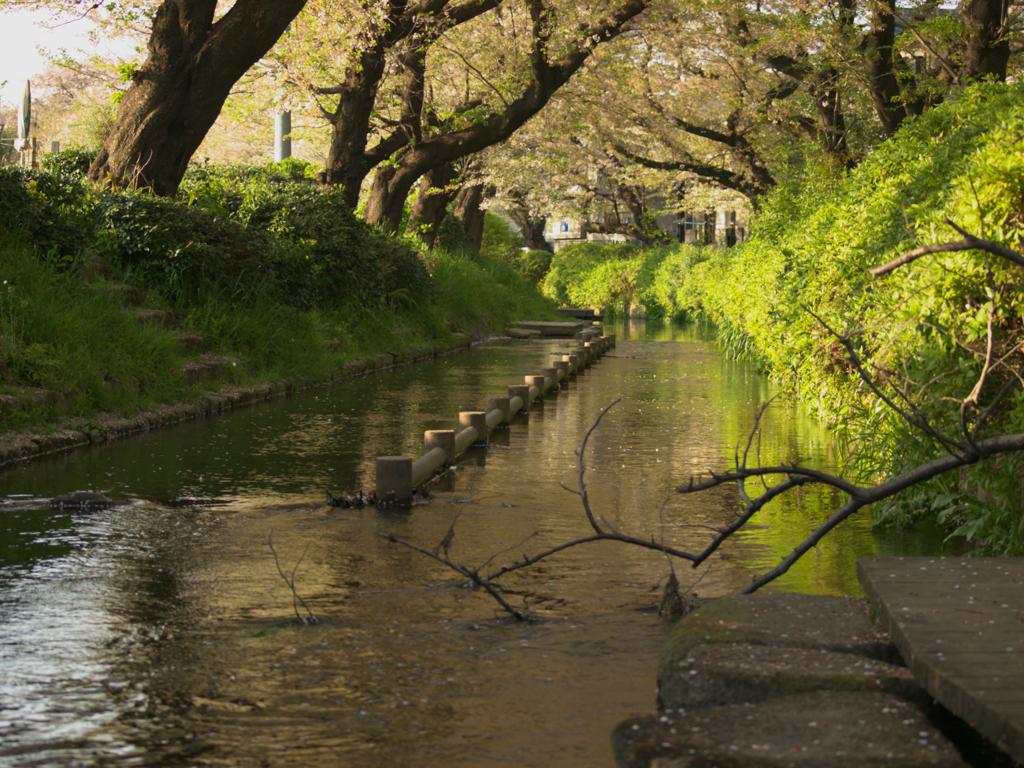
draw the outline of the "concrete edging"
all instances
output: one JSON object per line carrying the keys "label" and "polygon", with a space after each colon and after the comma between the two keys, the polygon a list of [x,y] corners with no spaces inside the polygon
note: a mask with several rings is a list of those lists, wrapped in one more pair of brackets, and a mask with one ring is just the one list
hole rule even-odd
{"label": "concrete edging", "polygon": [[507,424],[512,416],[528,408],[532,401],[541,398],[549,391],[559,392],[563,381],[567,384],[571,375],[579,376],[617,342],[615,335],[601,335],[603,329],[595,328],[570,355],[558,353],[562,360],[541,369],[540,375],[525,375],[523,384],[508,385],[508,398],[489,398],[486,410],[459,413],[459,430],[427,430],[424,435],[424,454],[418,459],[394,455],[378,456],[374,497],[380,504],[410,503],[416,490],[433,478],[435,472],[452,463],[457,456],[473,445],[486,448],[489,429],[500,424]]}
{"label": "concrete edging", "polygon": [[488,339],[477,340],[460,333],[452,344],[416,348],[395,354],[381,354],[371,358],[346,362],[331,378],[313,382],[300,375],[273,382],[263,382],[250,388],[229,384],[195,402],[181,403],[143,412],[133,417],[113,417],[105,419],[101,429],[96,429],[96,419],[63,419],[49,424],[69,423],[68,428],[54,430],[45,434],[38,434],[25,431],[14,431],[0,435],[0,471],[29,462],[89,448],[97,444],[104,444],[202,417],[228,411],[240,406],[261,403],[289,394],[336,382],[342,381],[465,350]]}

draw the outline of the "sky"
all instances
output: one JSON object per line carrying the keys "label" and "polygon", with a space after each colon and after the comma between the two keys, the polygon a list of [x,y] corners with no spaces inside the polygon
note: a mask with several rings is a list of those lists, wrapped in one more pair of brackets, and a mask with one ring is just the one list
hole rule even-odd
{"label": "sky", "polygon": [[84,50],[90,53],[105,53],[105,47],[96,48],[87,38],[92,26],[88,19],[68,23],[48,29],[39,24],[53,24],[52,15],[45,12],[18,11],[0,13],[0,82],[7,81],[0,92],[0,100],[7,105],[18,105],[24,91],[25,81],[45,68],[45,58],[37,52],[38,45],[54,52],[64,47],[70,50]]}

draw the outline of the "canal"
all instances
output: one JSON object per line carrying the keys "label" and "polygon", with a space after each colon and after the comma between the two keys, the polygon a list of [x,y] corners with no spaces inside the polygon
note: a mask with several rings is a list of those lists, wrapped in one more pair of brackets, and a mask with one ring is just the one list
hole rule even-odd
{"label": "canal", "polygon": [[[566,343],[486,343],[469,352],[334,386],[22,468],[0,475],[0,764],[7,766],[151,765],[172,766],[612,766],[609,732],[625,715],[654,708],[656,663],[667,632],[656,611],[669,566],[663,555],[608,542],[579,547],[506,579],[511,601],[535,618],[516,623],[442,565],[380,536],[388,533],[433,551],[447,537],[451,559],[468,564],[501,563],[589,533],[576,489],[576,448],[603,407],[622,397],[595,432],[585,457],[593,511],[624,532],[696,549],[736,508],[734,490],[682,497],[672,491],[695,473],[724,469],[773,386],[744,363],[725,361],[696,330],[621,324],[618,347],[577,380],[491,436],[491,447],[466,453],[426,503],[407,511],[333,508],[323,504],[328,490],[372,489],[376,455],[420,455],[423,430],[454,428],[459,411],[474,410],[547,364]],[[676,564],[681,583],[703,597],[730,594],[777,561],[838,504],[833,492],[805,488],[774,504],[700,570]],[[935,537],[880,535],[861,517],[838,529],[771,589],[858,594],[854,565],[860,556],[938,551]],[[759,445],[763,462],[807,460],[810,467],[833,469],[837,460],[826,430],[788,405],[770,409]],[[103,511],[49,510],[46,499],[76,490],[100,491],[120,503]],[[292,593],[278,571],[275,556],[318,622],[299,625]]]}

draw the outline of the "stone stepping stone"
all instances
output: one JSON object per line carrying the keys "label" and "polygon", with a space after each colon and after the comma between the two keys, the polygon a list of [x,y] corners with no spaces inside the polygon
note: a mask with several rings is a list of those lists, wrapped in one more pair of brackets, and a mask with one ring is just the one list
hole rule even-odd
{"label": "stone stepping stone", "polygon": [[618,726],[611,737],[615,756],[619,768],[851,768],[966,768],[955,746],[930,724],[918,707],[880,692],[841,692],[819,691],[756,703],[692,710],[667,710],[661,714],[631,718]]}
{"label": "stone stepping stone", "polygon": [[204,354],[207,350],[205,337],[198,334],[179,334],[177,338],[179,353],[184,356],[196,356]]}
{"label": "stone stepping stone", "polygon": [[540,338],[542,335],[541,331],[537,330],[521,328],[510,328],[508,331],[508,335],[512,338],[521,339]]}
{"label": "stone stepping stone", "polygon": [[730,596],[707,602],[680,621],[673,631],[662,659],[662,669],[670,668],[687,657],[689,650],[697,646],[721,643],[751,643],[760,645],[815,648],[853,654],[895,663],[902,663],[889,634],[883,626],[874,622],[871,605],[867,599],[790,593],[758,593],[751,595]]}
{"label": "stone stepping stone", "polygon": [[161,325],[166,328],[171,328],[175,325],[176,319],[175,313],[171,310],[155,309],[145,309],[138,312],[138,319],[142,324],[151,323]]}
{"label": "stone stepping stone", "polygon": [[702,707],[757,702],[777,697],[820,690],[841,691],[880,691],[922,704],[930,700],[914,680],[912,673],[906,667],[852,654],[812,648],[790,648],[744,643],[694,646],[685,659],[679,661],[673,674],[663,674],[659,691],[662,706],[671,709]]}

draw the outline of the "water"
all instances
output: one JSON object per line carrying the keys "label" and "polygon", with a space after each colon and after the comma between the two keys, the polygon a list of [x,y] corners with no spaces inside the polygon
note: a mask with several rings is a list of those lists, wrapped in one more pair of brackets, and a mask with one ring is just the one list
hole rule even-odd
{"label": "water", "polygon": [[[563,344],[490,344],[468,353],[340,385],[17,470],[0,477],[4,533],[0,543],[0,765],[472,766],[612,766],[608,734],[628,714],[654,708],[656,664],[667,633],[655,611],[669,567],[663,555],[612,543],[579,546],[502,580],[514,605],[531,611],[533,623],[513,622],[491,599],[441,563],[382,538],[387,533],[433,552],[451,530],[450,560],[485,571],[589,533],[577,491],[576,449],[601,410],[620,397],[594,433],[584,455],[589,499],[595,514],[621,531],[695,550],[733,513],[737,497],[730,488],[690,497],[672,491],[692,474],[727,468],[735,445],[744,444],[760,404],[773,395],[771,385],[743,364],[724,361],[692,331],[619,326],[619,347],[574,383],[491,437],[493,446],[464,455],[461,468],[435,489],[433,503],[406,511],[335,509],[322,504],[328,489],[372,488],[376,455],[419,455],[423,430],[454,427],[459,410],[473,410],[546,364]],[[769,508],[703,568],[676,567],[681,582],[703,596],[729,594],[775,563],[838,504],[834,493],[805,488]],[[937,549],[935,539],[879,537],[859,518],[833,533],[772,588],[822,593],[857,593],[856,558]],[[836,461],[827,432],[792,408],[777,404],[768,412],[759,446],[762,462],[808,460],[808,466],[831,469]],[[123,503],[104,511],[49,511],[41,500],[76,490],[98,490]],[[273,555],[319,622],[302,626],[295,617],[307,615],[276,567]],[[217,501],[183,508],[171,502],[186,497]]]}

